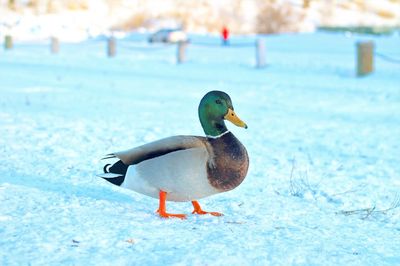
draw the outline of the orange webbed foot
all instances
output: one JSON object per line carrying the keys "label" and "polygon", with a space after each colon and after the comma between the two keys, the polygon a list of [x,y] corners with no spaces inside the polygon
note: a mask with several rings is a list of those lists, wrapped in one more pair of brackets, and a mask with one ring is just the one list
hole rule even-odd
{"label": "orange webbed foot", "polygon": [[166,210],[166,199],[167,193],[164,191],[160,190],[159,195],[159,208],[157,211],[160,217],[165,218],[175,218],[186,219],[186,215],[184,214],[175,214],[167,213]]}
{"label": "orange webbed foot", "polygon": [[166,211],[160,212],[160,210],[157,210],[158,215],[162,218],[176,218],[185,219],[188,217],[184,214],[173,214],[165,212]]}
{"label": "orange webbed foot", "polygon": [[194,214],[202,215],[209,214],[210,214],[214,216],[223,216],[223,214],[218,212],[211,212],[201,211],[203,210],[199,211],[195,210],[191,213]]}
{"label": "orange webbed foot", "polygon": [[196,201],[192,201],[192,206],[193,204],[194,209],[192,213],[193,214],[197,214],[201,215],[210,214],[214,216],[223,216],[223,214],[218,212],[207,212],[202,210],[199,203]]}

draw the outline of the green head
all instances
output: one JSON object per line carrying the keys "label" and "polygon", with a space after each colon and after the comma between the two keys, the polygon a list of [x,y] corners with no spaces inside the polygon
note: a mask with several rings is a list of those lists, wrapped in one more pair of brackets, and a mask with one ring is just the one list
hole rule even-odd
{"label": "green head", "polygon": [[224,92],[220,91],[210,91],[203,97],[199,105],[198,112],[200,121],[204,131],[207,136],[217,136],[227,131],[227,129],[224,120],[228,120],[237,126],[247,128],[247,125],[241,120],[236,115],[229,95]]}

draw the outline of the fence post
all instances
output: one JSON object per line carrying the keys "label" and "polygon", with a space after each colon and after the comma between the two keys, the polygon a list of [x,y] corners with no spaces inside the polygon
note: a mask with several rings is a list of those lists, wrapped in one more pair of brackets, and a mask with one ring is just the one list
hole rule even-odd
{"label": "fence post", "polygon": [[177,52],[177,61],[178,63],[182,63],[186,60],[185,51],[186,53],[187,42],[181,41],[179,43],[178,41]]}
{"label": "fence post", "polygon": [[5,37],[4,48],[7,49],[12,49],[13,47],[13,43],[12,36],[10,35],[6,35]]}
{"label": "fence post", "polygon": [[372,41],[369,41],[365,42],[357,42],[356,46],[357,48],[357,75],[358,77],[366,75],[374,71],[374,42]]}
{"label": "fence post", "polygon": [[56,37],[51,37],[51,53],[56,54],[59,52],[59,39]]}
{"label": "fence post", "polygon": [[108,40],[107,51],[108,57],[114,57],[116,54],[116,40],[114,36],[111,36]]}
{"label": "fence post", "polygon": [[260,38],[261,39],[257,39],[256,44],[256,66],[257,68],[261,68],[265,66],[266,65],[265,58],[265,44],[264,40]]}

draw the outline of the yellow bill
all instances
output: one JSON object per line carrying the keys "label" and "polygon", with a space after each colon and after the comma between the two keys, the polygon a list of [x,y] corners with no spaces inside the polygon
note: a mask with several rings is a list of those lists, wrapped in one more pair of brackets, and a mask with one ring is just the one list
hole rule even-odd
{"label": "yellow bill", "polygon": [[229,108],[228,111],[228,113],[223,117],[227,120],[233,123],[234,125],[245,128],[247,129],[247,125],[237,116],[233,110]]}

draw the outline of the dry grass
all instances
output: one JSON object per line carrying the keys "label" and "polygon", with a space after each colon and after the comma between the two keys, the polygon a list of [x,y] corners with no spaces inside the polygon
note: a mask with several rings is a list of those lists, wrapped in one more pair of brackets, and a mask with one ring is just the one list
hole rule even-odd
{"label": "dry grass", "polygon": [[304,10],[285,2],[283,3],[275,3],[267,1],[263,3],[260,7],[259,12],[257,19],[255,28],[258,33],[262,33],[269,34],[274,33],[291,32],[295,32],[299,31],[299,25],[305,18],[306,14]]}
{"label": "dry grass", "polygon": [[[347,194],[354,193],[363,189],[367,185],[363,184],[356,187],[346,191],[329,195],[318,188],[319,184],[311,184],[308,175],[308,171],[297,171],[297,175],[295,177],[296,163],[295,157],[293,158],[289,181],[289,193],[291,196],[303,198],[307,192],[312,195],[315,200],[316,196],[323,196],[326,200],[330,201],[338,196],[342,196]],[[385,218],[389,217],[390,213],[400,209],[400,193],[397,193],[394,198],[390,205],[385,208],[380,208],[375,205],[365,208],[356,209],[350,210],[342,210],[334,213],[349,216],[355,215],[359,217],[360,219],[365,220],[371,218]],[[277,194],[280,195],[279,191]]]}
{"label": "dry grass", "polygon": [[139,27],[143,27],[148,20],[150,16],[148,14],[142,13],[137,13],[129,18],[128,20],[124,21],[123,22],[112,27],[113,30],[122,30],[127,31],[139,28]]}
{"label": "dry grass", "polygon": [[[256,18],[249,15],[248,11],[249,3],[242,0],[231,1],[228,6],[215,5],[212,1],[208,0],[191,1],[175,0],[174,3],[175,8],[167,10],[159,10],[150,14],[150,12],[141,12],[144,10],[133,10],[133,15],[127,20],[115,27],[128,30],[140,27],[147,27],[147,22],[156,19],[162,19],[173,20],[180,24],[188,31],[219,33],[223,26],[227,26],[233,34],[252,33],[252,32],[265,33],[292,32],[297,32],[302,30],[302,24],[306,17],[306,9],[301,5],[296,5],[286,2],[277,2],[266,0],[258,0],[254,2]],[[139,0],[138,5],[142,2]]]}
{"label": "dry grass", "polygon": [[241,7],[240,5],[241,1],[232,1],[231,5],[225,9],[222,10],[214,7],[211,2],[207,0],[194,1],[187,1],[175,0],[177,8],[160,11],[150,14],[150,12],[144,12],[137,10],[133,11],[134,13],[130,18],[119,25],[116,25],[116,28],[131,30],[140,27],[149,27],[150,21],[157,20],[174,20],[184,28],[189,31],[196,31],[219,32],[224,25],[228,25],[232,32],[238,33],[242,33],[240,30],[240,25],[243,24],[239,16]]}
{"label": "dry grass", "polygon": [[31,0],[27,2],[26,7],[34,9],[38,13],[55,13],[63,10],[78,11],[83,10],[87,10],[89,9],[89,5],[88,0]]}
{"label": "dry grass", "polygon": [[394,210],[400,207],[400,195],[398,194],[393,201],[390,206],[384,209],[379,209],[375,206],[373,206],[366,208],[351,210],[341,211],[337,213],[342,214],[346,216],[355,215],[359,215],[361,219],[365,220],[376,214],[388,215],[388,211],[389,212]]}
{"label": "dry grass", "polygon": [[386,10],[377,10],[376,13],[378,16],[388,19],[395,19],[396,17],[396,13],[394,11]]}
{"label": "dry grass", "polygon": [[65,4],[64,4],[68,10],[87,10],[89,6],[88,7],[88,2],[85,0],[86,1],[80,0],[64,0]]}
{"label": "dry grass", "polygon": [[[120,21],[112,28],[126,30],[136,29],[140,27],[151,28],[153,22],[158,19],[174,20],[182,25],[187,31],[219,33],[223,26],[227,26],[233,34],[254,33],[280,33],[310,31],[314,29],[313,21],[308,19],[307,13],[319,12],[321,17],[319,23],[321,25],[335,25],[335,11],[340,10],[348,10],[372,13],[392,24],[398,19],[398,8],[393,8],[400,4],[400,0],[383,1],[381,5],[376,4],[373,0],[329,1],[307,0],[295,2],[291,1],[265,0],[234,0],[223,2],[208,0],[198,0],[194,1],[182,0],[169,0],[157,2],[156,0],[99,0],[94,2],[90,0],[0,0],[9,7],[19,12],[27,8],[32,9],[38,14],[55,13],[65,10],[76,11],[91,10],[94,5],[105,5],[110,9],[109,13],[113,21]],[[123,13],[122,17],[115,18],[111,16],[117,16]]]}
{"label": "dry grass", "polygon": [[[315,183],[312,184],[309,179],[308,172],[308,170],[302,170],[296,169],[296,158],[292,158],[292,166],[289,181],[289,186],[290,184],[289,191],[290,195],[297,197],[303,198],[306,193],[311,193],[313,196],[318,194],[319,184]],[[295,173],[295,169],[296,171],[296,176]]]}

